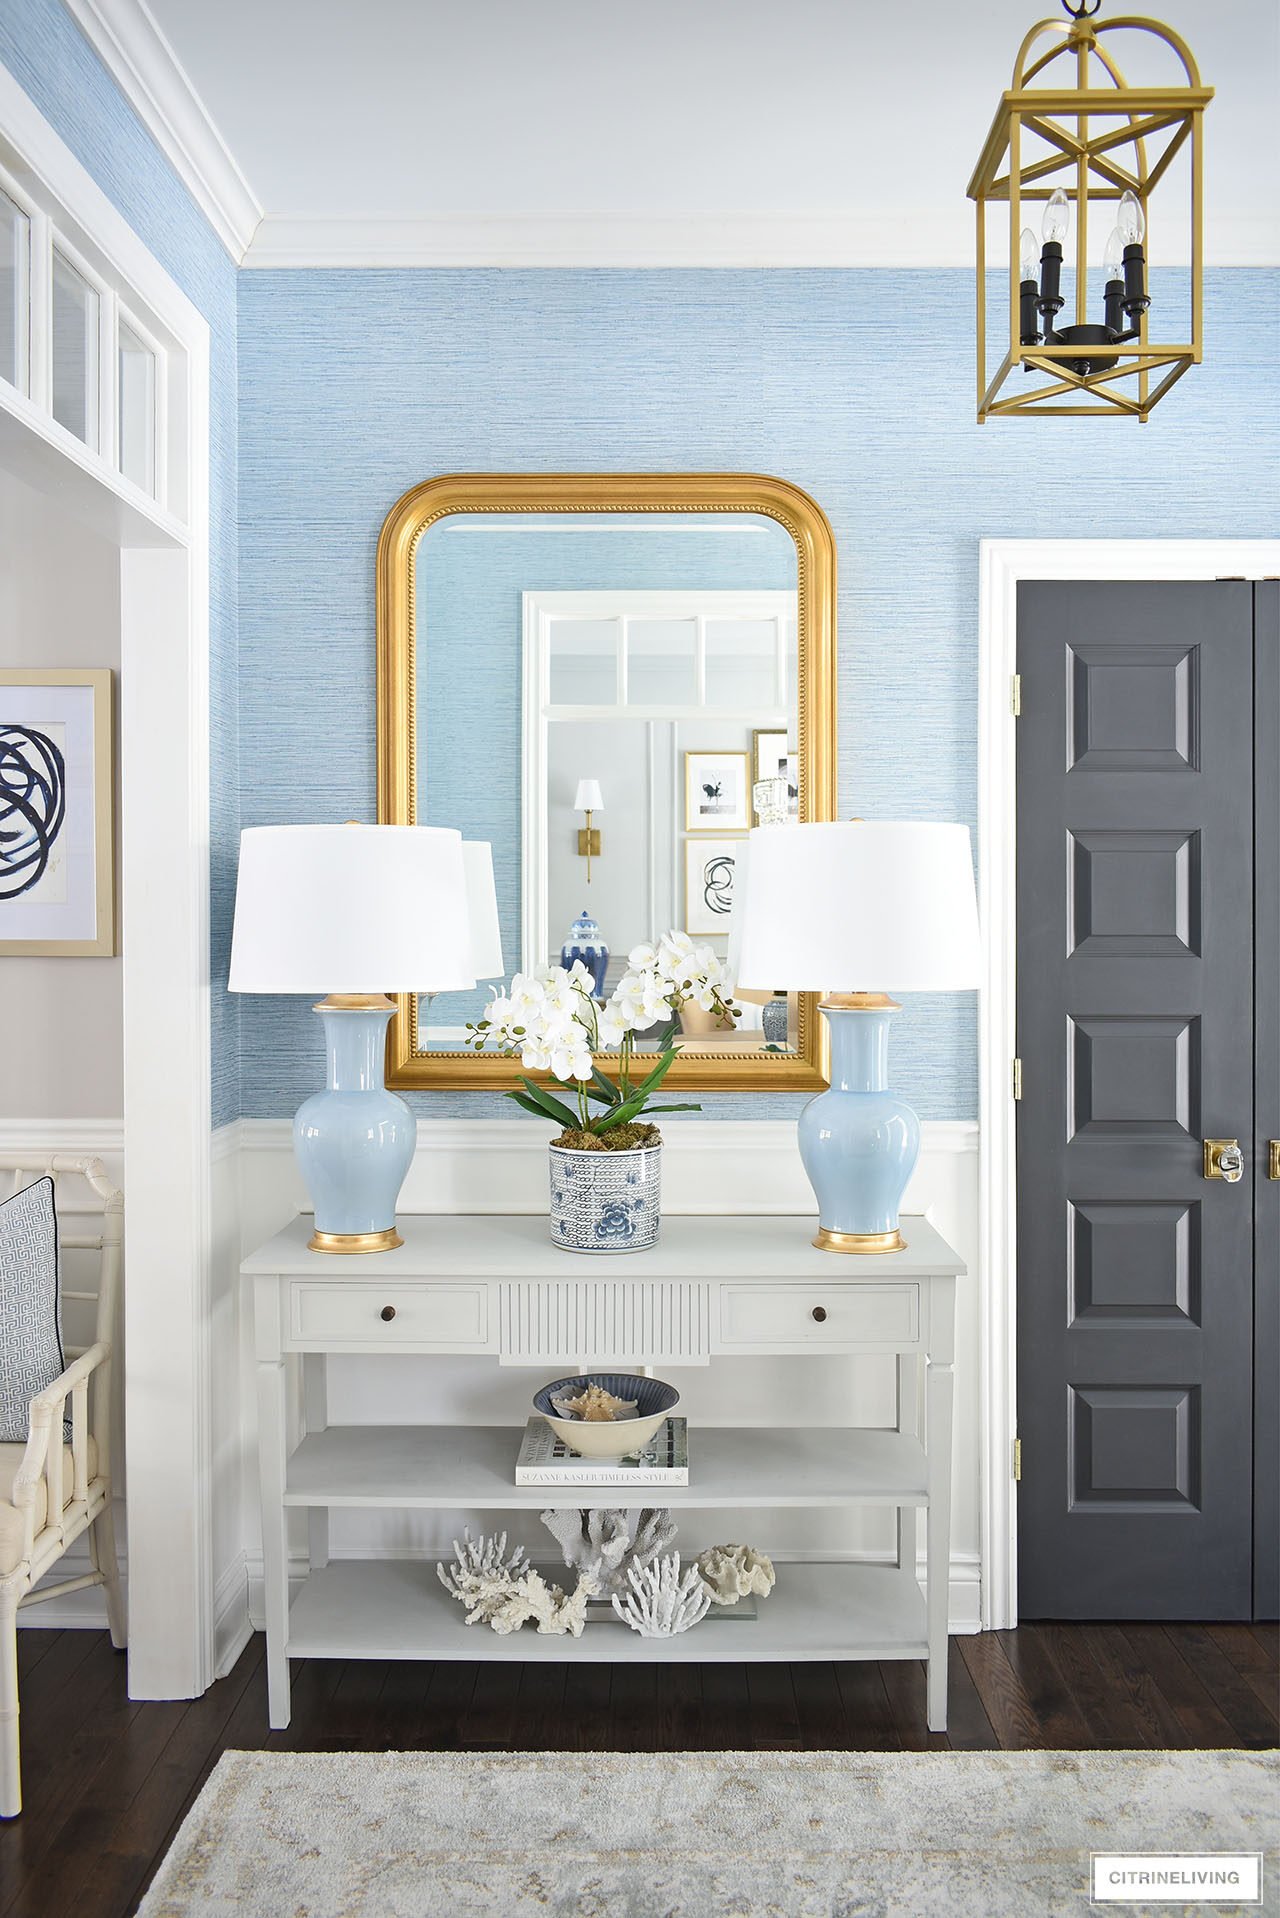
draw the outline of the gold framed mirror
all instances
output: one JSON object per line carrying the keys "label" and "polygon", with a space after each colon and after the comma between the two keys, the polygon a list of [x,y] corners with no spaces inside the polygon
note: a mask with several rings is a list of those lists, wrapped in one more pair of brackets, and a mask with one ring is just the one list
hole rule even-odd
{"label": "gold framed mirror", "polygon": [[[734,872],[754,814],[756,780],[771,778],[770,797],[804,821],[836,817],[835,544],[820,506],[790,482],[754,474],[445,475],[413,487],[389,512],[377,552],[377,769],[379,822],[448,824],[492,845],[506,975],[559,962],[561,937],[591,917],[605,991],[632,946],[679,925],[727,958]],[[824,1040],[814,994],[794,995],[783,1009],[755,993],[734,1032],[684,1030],[667,1086],[706,1091],[801,1091],[825,1085]],[[462,1035],[490,996],[485,983],[472,995],[400,996],[388,1036],[387,1083],[399,1087],[506,1090],[519,1082],[519,1060],[465,1050]]]}

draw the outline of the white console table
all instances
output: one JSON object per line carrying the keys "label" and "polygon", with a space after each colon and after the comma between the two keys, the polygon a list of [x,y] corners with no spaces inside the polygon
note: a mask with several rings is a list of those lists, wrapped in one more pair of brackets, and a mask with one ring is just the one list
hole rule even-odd
{"label": "white console table", "polygon": [[[543,1216],[418,1216],[401,1219],[402,1248],[357,1258],[309,1252],[310,1217],[299,1217],[242,1263],[254,1290],[270,1725],[283,1729],[290,1720],[289,1659],[302,1657],[693,1662],[926,1658],[929,1729],[946,1729],[955,1284],[965,1265],[924,1218],[903,1218],[905,1252],[866,1257],[832,1255],[810,1247],[812,1221],[798,1217],[664,1217],[660,1246],[642,1254],[595,1259],[554,1248]],[[323,1359],[338,1354],[489,1354],[500,1364],[561,1370],[702,1365],[732,1355],[896,1354],[898,1413],[895,1428],[696,1428],[691,1434],[690,1484],[647,1494],[673,1508],[890,1506],[897,1509],[897,1563],[786,1564],[755,1622],[648,1640],[615,1623],[588,1626],[590,1642],[524,1630],[506,1637],[465,1625],[462,1609],[441,1587],[431,1563],[328,1559],[327,1513],[334,1507],[540,1510],[550,1502],[605,1506],[617,1502],[617,1489],[516,1487],[513,1464],[528,1407],[514,1404],[511,1427],[328,1426]],[[310,1512],[310,1572],[290,1604],[285,1521],[290,1506]],[[307,1363],[306,1430],[290,1452],[286,1416],[288,1367]],[[926,1507],[927,1573],[923,1596],[916,1575],[913,1526],[904,1529],[903,1512]],[[925,1373],[923,1436],[917,1380]]]}

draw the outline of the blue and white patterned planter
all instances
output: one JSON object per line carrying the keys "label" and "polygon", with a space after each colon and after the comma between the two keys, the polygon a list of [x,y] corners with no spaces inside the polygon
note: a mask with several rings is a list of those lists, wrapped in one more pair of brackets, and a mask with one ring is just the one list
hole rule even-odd
{"label": "blue and white patterned planter", "polygon": [[622,1152],[599,1152],[552,1145],[550,1149],[550,1232],[553,1243],[565,1249],[585,1253],[611,1255],[645,1250],[656,1244],[660,1235],[661,1145]]}

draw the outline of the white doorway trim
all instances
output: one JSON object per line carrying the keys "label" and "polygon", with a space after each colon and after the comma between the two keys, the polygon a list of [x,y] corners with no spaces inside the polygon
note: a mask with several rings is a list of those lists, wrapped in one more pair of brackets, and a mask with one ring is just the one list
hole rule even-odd
{"label": "white doorway trim", "polygon": [[1012,1475],[1016,1420],[1016,1168],[1012,1063],[1016,1049],[1016,853],[1015,724],[1010,693],[1017,666],[1017,586],[1020,580],[1184,580],[1280,576],[1280,540],[984,540],[980,542],[979,707],[978,746],[980,911],[985,937],[984,977],[980,1000],[979,1330],[981,1365],[982,1629],[1004,1629],[1017,1624],[1016,1500]]}
{"label": "white doorway trim", "polygon": [[0,159],[45,220],[67,235],[106,290],[141,312],[165,351],[168,375],[167,503],[159,506],[11,386],[0,387],[0,463],[117,546],[121,564],[121,941],[123,984],[126,1259],[124,1348],[131,1697],[170,1698],[199,1695],[213,1677],[211,1350],[209,855],[209,327],[5,68],[0,67]]}

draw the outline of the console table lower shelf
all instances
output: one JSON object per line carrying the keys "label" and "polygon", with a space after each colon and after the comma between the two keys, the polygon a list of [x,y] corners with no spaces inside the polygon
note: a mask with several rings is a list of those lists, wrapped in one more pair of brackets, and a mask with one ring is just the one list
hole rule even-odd
{"label": "console table lower shelf", "polygon": [[707,1621],[674,1638],[644,1638],[619,1621],[589,1623],[581,1638],[538,1634],[529,1626],[504,1637],[481,1625],[467,1627],[462,1607],[441,1585],[433,1561],[336,1560],[309,1573],[290,1606],[286,1657],[487,1660],[510,1662],[691,1663],[778,1661],[842,1661],[928,1657],[925,1601],[913,1572],[893,1565],[830,1563],[781,1564],[773,1593],[759,1602],[758,1618],[747,1622]]}

